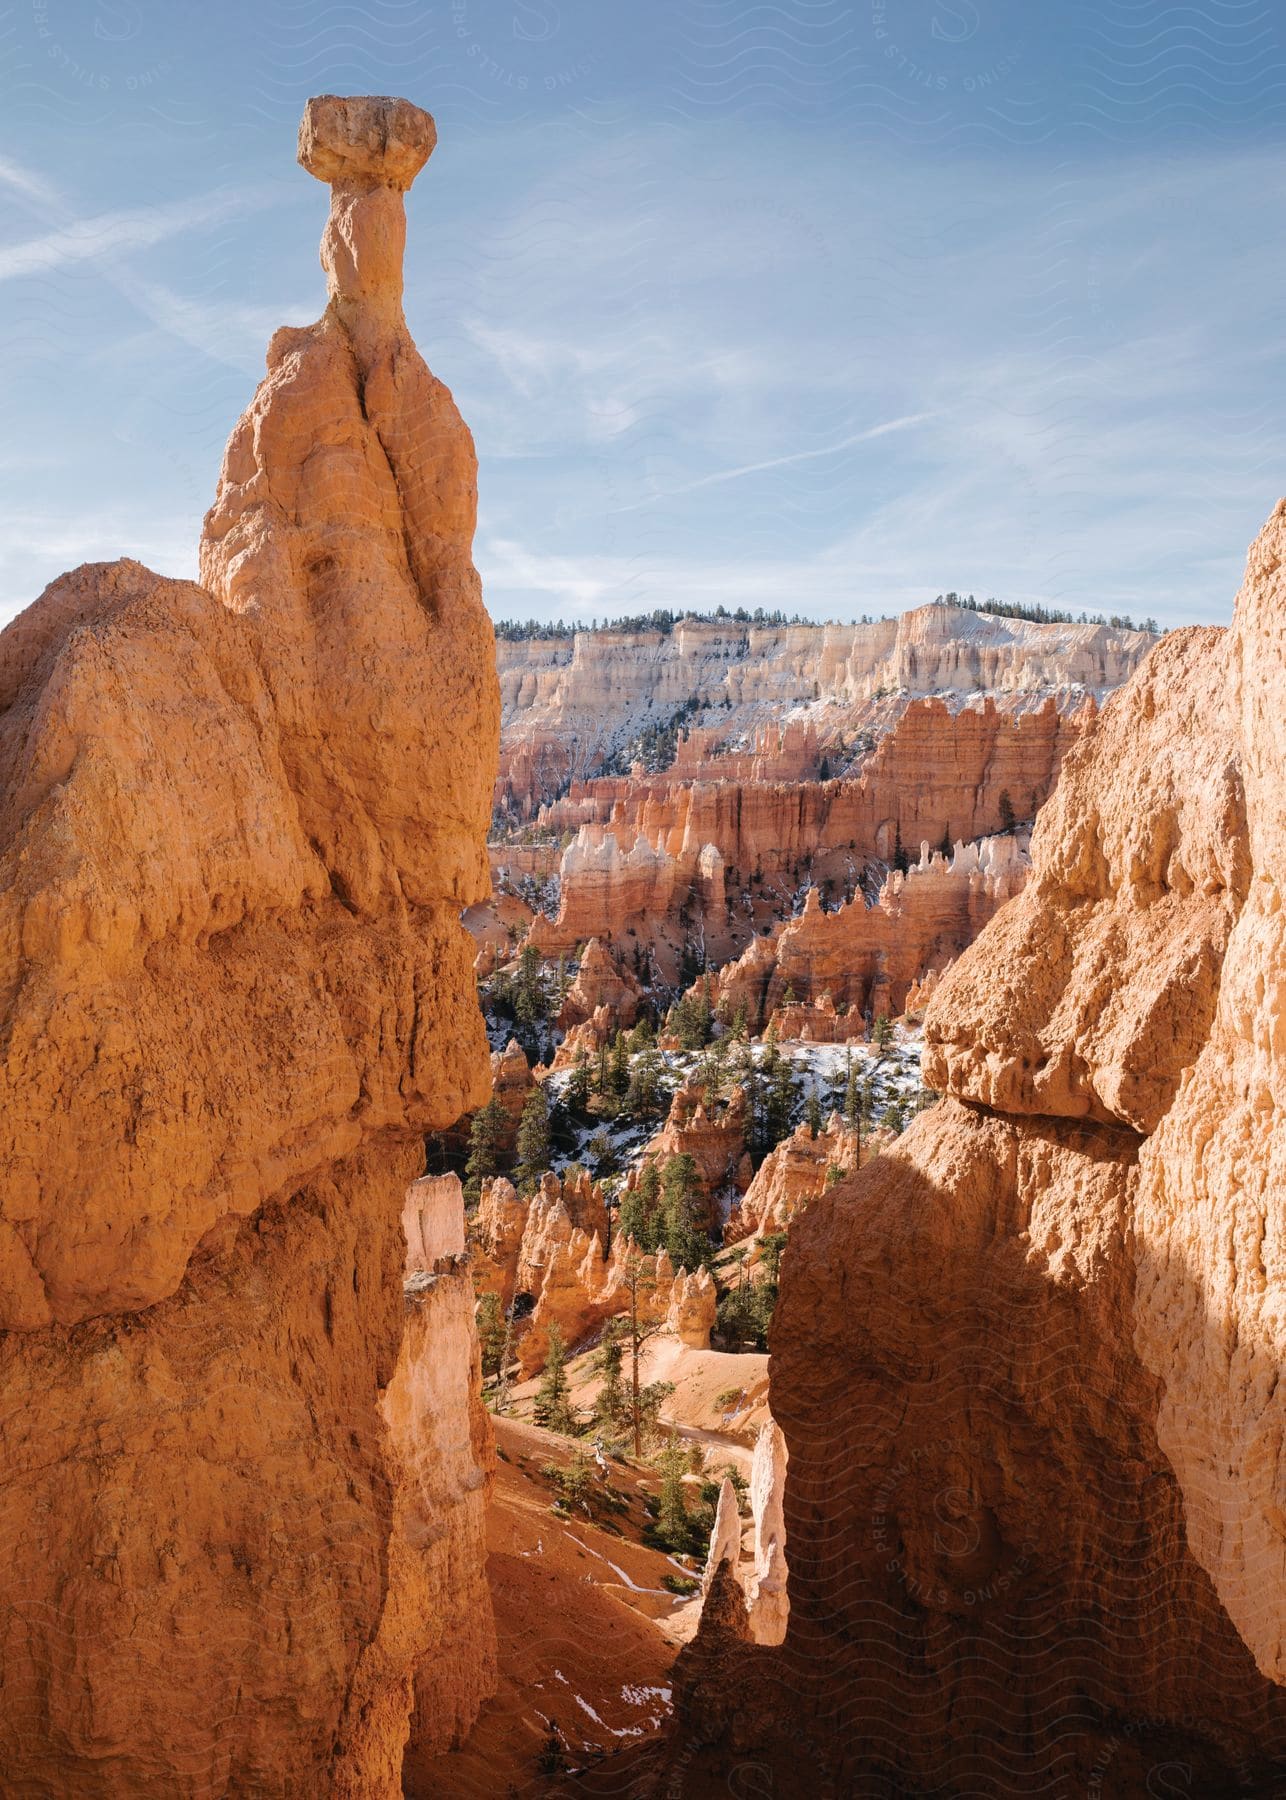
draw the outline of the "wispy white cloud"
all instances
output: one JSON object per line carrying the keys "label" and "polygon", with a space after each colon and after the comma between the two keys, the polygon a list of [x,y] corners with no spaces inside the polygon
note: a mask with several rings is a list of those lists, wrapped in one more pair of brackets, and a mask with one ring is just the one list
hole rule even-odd
{"label": "wispy white cloud", "polygon": [[317,315],[316,302],[252,305],[239,298],[216,302],[183,294],[169,284],[139,274],[129,261],[132,254],[160,246],[189,230],[204,229],[261,211],[281,202],[281,187],[261,184],[219,189],[178,201],[78,218],[66,196],[40,174],[10,159],[0,157],[0,184],[19,196],[33,215],[58,219],[58,229],[0,251],[0,282],[53,273],[87,262],[153,326],[212,360],[253,374],[261,365],[264,342],[279,325],[304,323]]}
{"label": "wispy white cloud", "polygon": [[[586,616],[662,605],[765,604],[824,615],[893,611],[948,586],[1070,607],[1151,612],[1168,620],[1226,616],[1245,545],[1276,497],[1286,459],[1286,354],[1277,320],[1286,256],[1262,220],[1286,205],[1286,169],[1275,149],[1209,142],[1182,156],[1140,140],[1109,158],[920,151],[909,145],[862,162],[842,134],[703,124],[699,156],[686,127],[624,120],[619,126],[486,134],[435,188],[436,163],[412,195],[407,294],[411,325],[472,425],[481,460],[479,558],[493,609]],[[141,433],[123,486],[154,470],[153,511],[191,514],[243,391],[208,367],[211,358],[253,378],[272,328],[316,313],[297,260],[273,277],[276,221],[248,217],[216,285],[183,226],[210,228],[230,190],[80,221],[41,172],[0,163],[0,182],[33,221],[29,240],[0,255],[25,259],[33,280],[5,284],[4,305],[84,294],[84,269],[125,297],[141,323],[97,341],[83,403],[86,435],[119,436],[123,393],[145,357],[154,382],[186,383],[188,489]],[[102,493],[66,492],[66,561],[85,553],[77,520],[108,502],[115,470],[105,466]],[[146,329],[164,330],[173,355],[155,358]],[[194,187],[210,179],[194,150],[185,172]],[[14,419],[17,446],[38,436]],[[292,306],[270,300],[285,278]]]}
{"label": "wispy white cloud", "polygon": [[207,227],[239,217],[274,199],[272,190],[254,189],[222,190],[143,208],[117,210],[74,221],[23,243],[0,247],[0,282],[48,272],[76,263],[100,263],[153,247],[181,233]]}
{"label": "wispy white cloud", "polygon": [[932,412],[920,412],[889,420],[847,435],[832,443],[814,448],[804,449],[710,473],[676,487],[660,491],[612,510],[618,512],[637,511],[643,507],[749,476],[834,457],[858,446],[919,425],[935,417]]}
{"label": "wispy white cloud", "polygon": [[7,157],[0,157],[0,183],[34,203],[44,206],[57,206],[63,204],[63,198],[58,188],[39,172],[30,169]]}

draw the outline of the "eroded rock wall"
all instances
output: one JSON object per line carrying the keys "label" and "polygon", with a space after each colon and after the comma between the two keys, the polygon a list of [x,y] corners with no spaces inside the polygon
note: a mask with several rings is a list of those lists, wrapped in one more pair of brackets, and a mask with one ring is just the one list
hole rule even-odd
{"label": "eroded rock wall", "polygon": [[837,1005],[850,1020],[849,1033],[868,1017],[900,1015],[912,990],[931,973],[942,972],[1007,901],[1020,891],[1029,867],[1024,840],[1000,835],[971,845],[957,844],[949,858],[922,844],[920,858],[906,872],[894,871],[885,879],[873,906],[861,894],[831,911],[823,910],[817,888],[810,888],[803,911],[776,929],[768,939],[756,938],[741,957],[721,970],[716,980],[716,1001],[732,1017],[743,1007],[750,1027],[760,1030],[779,1009],[790,1012],[788,996],[802,1008],[819,1009],[815,1018],[803,1010],[778,1022],[788,1036],[812,1035],[842,1042],[846,1034],[834,1015]]}
{"label": "eroded rock wall", "polygon": [[[909,701],[870,751],[830,780],[785,780],[744,772],[726,775],[718,759],[703,770],[603,779],[577,784],[568,796],[545,808],[540,823],[552,833],[576,832],[560,857],[557,916],[536,916],[530,941],[548,957],[567,954],[596,937],[633,962],[651,959],[667,979],[674,980],[688,947],[716,966],[747,950],[762,927],[790,919],[806,886],[815,885],[831,906],[861,897],[883,866],[917,862],[925,845],[960,868],[959,857],[998,856],[986,839],[1032,818],[1052,790],[1063,758],[1096,713],[1092,697],[1065,711],[1053,699],[1013,712],[988,694],[977,704],[953,710],[944,698]],[[911,981],[924,971],[916,959],[916,933],[940,936],[927,913],[901,921],[897,940]],[[955,884],[943,883],[939,910],[952,913]],[[510,866],[507,845],[492,850],[498,872]],[[953,917],[949,934],[956,947],[969,940]],[[853,946],[869,963],[877,948],[873,941]],[[974,932],[989,913],[984,908],[972,924]]]}

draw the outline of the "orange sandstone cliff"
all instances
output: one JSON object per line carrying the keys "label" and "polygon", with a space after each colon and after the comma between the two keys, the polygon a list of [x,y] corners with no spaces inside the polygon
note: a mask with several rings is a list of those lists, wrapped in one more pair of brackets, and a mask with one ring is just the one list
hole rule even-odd
{"label": "orange sandstone cliff", "polygon": [[[5,1396],[0,1501],[0,1768],[8,1795],[400,1794],[404,1746],[430,1754],[464,1730],[488,1677],[490,1615],[471,1569],[481,1550],[470,1494],[486,1480],[487,1432],[444,1362],[470,1363],[470,1279],[404,1292],[403,1194],[422,1164],[424,1135],[485,1098],[488,1062],[459,911],[487,891],[484,845],[499,727],[491,635],[471,558],[476,462],[467,428],[416,352],[401,312],[404,193],[434,147],[432,119],[402,100],[312,100],[300,131],[300,162],[332,189],[322,253],[331,298],[319,323],[273,336],[265,379],[231,439],[201,546],[202,586],[162,579],[130,561],[82,568],[58,581],[0,636],[1,906],[0,1378]],[[456,1422],[427,1416],[445,1394],[466,1410]],[[425,1338],[450,1313],[450,1346]]]}
{"label": "orange sandstone cliff", "polygon": [[790,1625],[781,1650],[756,1650],[710,1624],[680,1666],[669,1792],[702,1793],[711,1778],[768,1781],[808,1760],[815,1794],[1276,1794],[1286,1754],[1284,1432],[1286,1089],[1286,502],[1256,542],[1231,630],[1186,630],[1163,641],[1073,752],[1035,830],[1031,879],[938,984],[926,1017],[925,1081],[946,1096],[879,1158],[811,1202],[793,1224],[772,1338],[771,1404],[789,1445]]}

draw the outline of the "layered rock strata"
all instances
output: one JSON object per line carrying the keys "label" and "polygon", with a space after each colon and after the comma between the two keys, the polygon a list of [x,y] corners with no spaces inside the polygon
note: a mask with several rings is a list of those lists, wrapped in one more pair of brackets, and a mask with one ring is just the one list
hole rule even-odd
{"label": "layered rock strata", "polygon": [[1206,1796],[1276,1792],[1286,1756],[1282,1645],[1286,1574],[1281,1518],[1286,1267],[1280,1199],[1286,1128],[1282,902],[1286,781],[1286,506],[1279,507],[1253,550],[1231,630],[1189,630],[1164,641],[1072,756],[1035,832],[1031,881],[938,984],[926,1016],[925,1081],[947,1095],[875,1162],[805,1211],[793,1225],[773,1332],[772,1405],[790,1446],[791,1620],[781,1652],[754,1660],[732,1639],[721,1659],[708,1644],[679,1706],[688,1735],[727,1770],[757,1733],[766,1761],[808,1744],[822,1794],[883,1782],[890,1791],[1149,1793],[1176,1779]]}
{"label": "layered rock strata", "polygon": [[[448,394],[420,362],[400,313],[403,194],[434,146],[429,116],[400,100],[311,101],[299,156],[333,191],[322,253],[332,297],[319,323],[273,337],[267,377],[231,439],[201,548],[204,587],[165,580],[126,560],[64,576],[0,636],[0,893],[4,1029],[0,1084],[0,1379],[5,1390],[0,1755],[7,1792],[21,1794],[399,1793],[407,1737],[462,1729],[485,1675],[487,1616],[476,1608],[466,1647],[434,1674],[424,1633],[392,1628],[410,1579],[420,1614],[445,1625],[471,1541],[439,1516],[436,1431],[420,1404],[396,1439],[385,1413],[424,1365],[404,1312],[402,1198],[422,1164],[423,1136],[486,1097],[486,1053],[459,910],[486,892],[485,832],[499,723],[490,633],[472,560],[474,449]],[[418,1509],[456,1544],[454,1571],[400,1528]],[[397,1445],[419,1441],[419,1466],[402,1464]]]}
{"label": "layered rock strata", "polygon": [[556,916],[536,915],[530,941],[549,957],[569,954],[593,937],[673,980],[687,949],[714,966],[740,954],[763,928],[791,916],[805,887],[815,885],[830,906],[861,896],[874,874],[931,849],[948,850],[958,878],[974,873],[959,858],[1003,855],[985,841],[1034,816],[1052,789],[1063,757],[1095,715],[1092,699],[1073,712],[1061,712],[1052,699],[1032,710],[1011,714],[987,696],[980,705],[953,712],[943,699],[916,700],[843,778],[797,783],[722,778],[713,770],[700,779],[664,775],[583,783],[541,815],[550,832],[575,832],[561,855]]}
{"label": "layered rock strata", "polygon": [[[577,633],[573,639],[527,640],[498,644],[504,727],[497,808],[526,819],[571,780],[591,776],[647,726],[695,708],[704,721],[692,730],[690,760],[718,758],[728,740],[753,739],[749,755],[780,759],[779,780],[815,774],[819,744],[878,716],[886,695],[911,699],[946,694],[960,700],[986,691],[1015,712],[1049,699],[1071,711],[1088,695],[1102,696],[1130,675],[1153,641],[1147,634],[1099,626],[1041,625],[932,604],[873,624],[775,627],[686,620],[666,634],[655,631]],[[778,721],[792,713],[783,733]]]}

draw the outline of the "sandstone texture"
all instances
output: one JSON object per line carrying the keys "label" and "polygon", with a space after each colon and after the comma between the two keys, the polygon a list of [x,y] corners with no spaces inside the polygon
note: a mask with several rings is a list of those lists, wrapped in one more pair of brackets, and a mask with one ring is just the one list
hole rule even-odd
{"label": "sandstone texture", "polygon": [[703,1267],[691,1274],[681,1270],[677,1272],[670,1292],[666,1314],[666,1328],[689,1349],[709,1350],[711,1332],[716,1322],[717,1310],[717,1295],[714,1277]]}
{"label": "sandstone texture", "polygon": [[[397,1365],[380,1404],[396,1460],[387,1598],[375,1640],[362,1651],[348,1708],[354,1725],[331,1791],[359,1798],[373,1792],[415,1791],[430,1760],[462,1743],[496,1680],[496,1641],[486,1569],[486,1506],[495,1466],[491,1420],[482,1402],[480,1349],[474,1324],[474,1290],[469,1258],[463,1248],[463,1202],[458,1180],[448,1176],[434,1187],[454,1201],[452,1234],[461,1245],[434,1255],[408,1240],[404,1327]],[[427,1182],[418,1182],[408,1191],[408,1208],[424,1219]]]}
{"label": "sandstone texture", "polygon": [[814,1757],[817,1793],[881,1792],[1150,1794],[1178,1781],[1205,1796],[1278,1792],[1286,1751],[1282,1365],[1286,1344],[1282,1195],[1286,991],[1281,896],[1286,808],[1286,505],[1255,544],[1231,630],[1187,630],[1164,640],[1066,760],[1059,788],[1036,824],[1029,882],[937,983],[926,1013],[925,1081],[946,1095],[882,1155],[795,1218],[772,1337],[772,1408],[789,1444],[790,1626],[779,1652],[705,1646],[680,1703],[687,1743],[678,1792],[702,1757],[727,1773],[752,1753],[774,1767],[789,1743]]}
{"label": "sandstone texture", "polygon": [[[742,1527],[735,1488],[726,1476],[721,1484],[707,1558],[702,1578],[703,1612],[708,1605],[722,1568],[738,1581],[743,1597],[741,1618],[732,1623],[733,1634],[766,1645],[779,1645],[785,1637],[789,1612],[783,1507],[787,1460],[786,1442],[778,1426],[769,1418],[759,1429],[752,1458],[749,1490],[753,1535],[753,1559],[743,1568]],[[712,1623],[728,1624],[730,1590],[716,1596],[707,1625],[708,1639]]]}
{"label": "sandstone texture", "polygon": [[601,939],[592,938],[586,946],[578,967],[575,979],[568,991],[557,1021],[560,1028],[567,1031],[592,1019],[605,1006],[618,1028],[627,1029],[637,1021],[642,988],[632,975],[620,971]]}
{"label": "sandstone texture", "polygon": [[499,1154],[507,1157],[515,1155],[517,1135],[524,1106],[535,1083],[526,1055],[516,1040],[511,1039],[504,1050],[492,1053],[491,1060],[492,1095],[502,1114],[496,1137],[496,1147]]}
{"label": "sandstone texture", "polygon": [[[5,1392],[0,1744],[7,1794],[396,1794],[411,1725],[430,1742],[461,1729],[486,1679],[488,1616],[475,1605],[465,1645],[435,1674],[433,1662],[476,1551],[453,1496],[486,1463],[483,1423],[460,1414],[461,1383],[429,1373],[448,1338],[457,1373],[471,1355],[468,1311],[404,1300],[403,1199],[423,1160],[423,1137],[486,1097],[486,1049],[459,909],[486,894],[485,832],[499,725],[490,633],[471,559],[476,466],[468,430],[412,345],[401,314],[402,193],[433,145],[432,120],[403,101],[310,102],[300,143],[304,163],[334,184],[322,253],[331,299],[319,323],[273,337],[267,376],[231,439],[201,547],[202,586],[165,580],[130,562],[82,568],[56,582],[0,636],[2,1151],[7,1176],[0,1202],[0,1365]],[[439,1468],[440,1433],[472,1447]],[[407,1578],[418,1620],[399,1633]]]}

